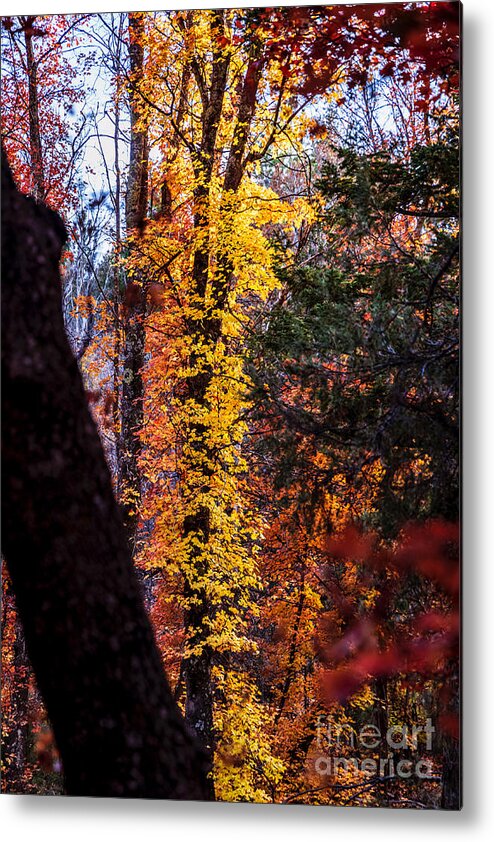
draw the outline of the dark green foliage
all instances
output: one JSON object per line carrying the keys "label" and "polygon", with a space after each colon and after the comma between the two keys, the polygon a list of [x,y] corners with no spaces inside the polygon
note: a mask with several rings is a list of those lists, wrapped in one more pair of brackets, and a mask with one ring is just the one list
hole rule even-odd
{"label": "dark green foliage", "polygon": [[[318,489],[330,489],[333,475],[343,472],[356,488],[366,481],[362,468],[378,460],[385,470],[377,525],[390,535],[406,520],[440,516],[457,518],[458,480],[458,312],[459,302],[458,279],[459,251],[458,228],[458,141],[454,126],[445,121],[437,127],[434,143],[414,146],[408,154],[395,157],[388,148],[375,154],[360,154],[354,149],[335,149],[332,160],[324,164],[318,186],[324,204],[317,232],[325,247],[312,263],[283,272],[284,292],[272,309],[264,329],[252,342],[257,416],[269,418],[273,437],[262,445],[281,487],[305,476]],[[333,467],[316,476],[311,458],[317,450],[328,456]]]}

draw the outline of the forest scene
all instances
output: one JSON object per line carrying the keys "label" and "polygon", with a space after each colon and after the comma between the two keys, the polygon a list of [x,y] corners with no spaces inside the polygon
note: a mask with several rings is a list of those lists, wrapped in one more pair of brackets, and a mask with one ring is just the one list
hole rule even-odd
{"label": "forest scene", "polygon": [[460,324],[460,6],[458,2],[420,2],[1,17],[3,495],[1,792],[449,810],[460,810],[459,328]]}

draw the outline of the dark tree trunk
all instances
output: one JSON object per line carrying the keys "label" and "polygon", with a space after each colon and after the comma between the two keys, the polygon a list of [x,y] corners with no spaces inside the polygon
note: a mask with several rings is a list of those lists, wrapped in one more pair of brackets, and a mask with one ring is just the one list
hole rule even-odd
{"label": "dark tree trunk", "polygon": [[300,589],[296,612],[294,625],[290,644],[288,660],[278,710],[274,719],[274,725],[277,726],[281,718],[288,696],[291,686],[296,676],[295,667],[295,661],[297,650],[299,629],[303,611],[305,599],[305,565],[302,570]]}
{"label": "dark tree trunk", "polygon": [[442,778],[441,809],[448,810],[461,810],[461,782],[460,773],[461,769],[460,752],[460,741],[449,735],[443,737],[442,764],[443,762]]}
{"label": "dark tree trunk", "polygon": [[[15,686],[13,700],[16,723],[14,730],[8,734],[4,748],[11,760],[6,776],[5,784],[10,792],[22,792],[28,749],[29,729],[27,724],[28,710],[29,663],[26,654],[23,633],[20,623],[16,621],[15,664]],[[38,88],[38,67],[33,48],[33,27],[36,20],[35,16],[19,17],[19,23],[23,31],[26,54],[26,69],[28,88],[28,115],[30,156],[31,160],[32,194],[37,202],[43,201],[45,194],[43,155],[40,130]]]}
{"label": "dark tree trunk", "polygon": [[[143,416],[144,389],[142,371],[144,362],[145,340],[146,291],[144,278],[136,275],[136,280],[126,292],[123,311],[124,328],[123,347],[123,378],[121,402],[121,435],[118,449],[119,457],[119,489],[121,493],[124,522],[131,550],[135,552],[141,499],[141,479],[139,465]],[[129,94],[131,139],[129,171],[126,201],[126,223],[127,233],[136,239],[142,234],[147,208],[149,155],[147,129],[140,124],[141,113],[139,89],[143,75],[144,50],[143,46],[144,26],[144,15],[138,12],[128,14],[129,34],[130,86]]]}
{"label": "dark tree trunk", "polygon": [[319,735],[320,723],[320,717],[327,717],[326,709],[320,702],[316,702],[304,715],[299,724],[299,730],[297,730],[297,736],[288,753],[287,760],[287,779],[293,779],[302,774],[307,766],[307,755],[312,744]]}
{"label": "dark tree trunk", "polygon": [[28,652],[62,758],[67,790],[70,794],[185,799],[208,797],[207,762],[191,736],[171,696],[129,554],[101,443],[86,403],[81,378],[64,332],[58,263],[66,232],[57,215],[16,191],[8,166],[2,157],[2,257],[3,495],[4,551],[23,624]]}
{"label": "dark tree trunk", "polygon": [[144,14],[140,12],[128,14],[130,75],[130,85],[129,94],[131,141],[128,183],[126,201],[126,221],[128,232],[141,228],[146,215],[148,195],[148,163],[149,157],[147,128],[141,124],[141,104],[140,87],[142,83],[144,68]]}
{"label": "dark tree trunk", "polygon": [[[445,810],[460,810],[462,805],[461,762],[461,748],[459,736],[448,733],[441,733],[442,764],[442,781],[441,808]],[[460,697],[458,667],[457,662],[452,665],[453,675],[451,682],[454,688],[450,699],[443,707],[442,712],[454,717],[460,722]]]}

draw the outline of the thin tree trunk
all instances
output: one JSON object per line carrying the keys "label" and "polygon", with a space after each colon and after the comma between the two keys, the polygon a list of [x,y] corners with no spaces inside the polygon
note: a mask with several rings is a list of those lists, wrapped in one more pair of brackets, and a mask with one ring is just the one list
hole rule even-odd
{"label": "thin tree trunk", "polygon": [[275,727],[277,726],[282,715],[288,696],[291,685],[295,677],[295,659],[297,650],[298,636],[305,600],[305,565],[302,569],[302,574],[299,595],[289,651],[288,661],[281,696],[279,707],[274,720]]}
{"label": "thin tree trunk", "polygon": [[461,806],[461,783],[460,772],[461,768],[460,757],[460,745],[458,740],[453,737],[448,735],[443,737],[442,764],[442,778],[441,809],[448,810],[460,810]]}
{"label": "thin tree trunk", "polygon": [[113,406],[112,410],[115,446],[116,485],[117,497],[120,496],[120,423],[121,333],[121,290],[120,286],[121,270],[120,264],[122,239],[121,202],[122,193],[121,186],[120,145],[119,141],[120,125],[120,82],[119,78],[121,46],[124,22],[124,14],[119,15],[119,27],[117,35],[117,53],[114,63],[114,70],[116,83],[115,102],[114,148],[115,168],[115,191],[114,198],[115,220],[115,237],[113,270],[114,326],[113,371]]}
{"label": "thin tree trunk", "polygon": [[287,765],[286,778],[289,780],[295,778],[305,770],[307,755],[312,744],[318,735],[319,723],[320,716],[326,716],[326,710],[320,702],[316,702],[312,706],[305,714],[300,722],[300,727],[297,731],[297,736],[288,753],[287,758]]}
{"label": "thin tree trunk", "polygon": [[[132,552],[136,547],[141,497],[141,480],[139,466],[143,417],[143,404],[144,392],[142,370],[144,364],[145,340],[146,290],[144,277],[136,277],[136,281],[127,291],[124,302],[123,373],[121,404],[121,436],[119,445],[120,467],[119,486],[121,490],[124,522]],[[138,238],[142,233],[147,208],[148,186],[148,144],[147,129],[139,125],[141,119],[139,89],[143,76],[144,54],[143,42],[144,28],[144,14],[137,12],[128,14],[130,73],[131,78],[130,93],[130,126],[131,130],[130,161],[126,203],[126,233]]]}
{"label": "thin tree trunk", "polygon": [[[184,658],[183,673],[186,692],[186,720],[210,752],[214,751],[214,734],[213,699],[211,673],[214,659],[211,647],[203,642],[207,630],[207,620],[211,615],[212,607],[205,590],[197,590],[194,580],[207,578],[206,562],[199,560],[210,539],[210,513],[207,507],[200,505],[184,519],[183,530],[185,538],[193,535],[201,544],[189,559],[191,574],[185,578],[184,593],[189,605],[185,613],[186,635],[189,648],[200,647],[200,652]],[[204,107],[201,149],[196,167],[196,177],[194,227],[199,236],[199,244],[194,255],[192,275],[194,293],[204,302],[201,314],[191,323],[192,347],[203,348],[208,345],[213,346],[219,337],[219,320],[211,315],[206,306],[206,297],[209,274],[210,247],[209,242],[209,214],[210,184],[213,168],[216,139],[221,116],[229,66],[229,56],[222,48],[214,50],[210,87]],[[194,473],[200,464],[202,480],[208,481],[207,471],[204,477],[204,464],[212,464],[206,428],[200,423],[192,422],[189,429],[190,440],[193,444],[184,469]],[[212,367],[200,357],[191,356],[191,367],[200,366],[199,372],[187,378],[185,400],[199,406],[204,406],[212,379]],[[224,30],[224,10],[216,10],[212,15],[212,28],[221,35]],[[189,489],[191,499],[195,490]]]}
{"label": "thin tree trunk", "polygon": [[33,187],[32,194],[36,201],[43,201],[45,194],[45,189],[42,148],[40,130],[37,73],[37,64],[34,54],[32,33],[35,17],[30,16],[22,20],[26,52],[26,62],[28,81],[28,100],[29,134]]}
{"label": "thin tree trunk", "polygon": [[3,500],[4,550],[24,630],[28,652],[62,758],[67,790],[69,794],[183,799],[206,798],[211,794],[206,781],[207,762],[189,732],[171,695],[132,564],[102,447],[86,402],[81,377],[64,332],[58,263],[66,233],[57,215],[16,191],[7,163],[2,155],[2,254]]}
{"label": "thin tree trunk", "polygon": [[[461,777],[461,749],[459,736],[448,733],[441,733],[442,766],[442,781],[441,808],[447,810],[460,810],[462,794]],[[460,697],[458,667],[458,663],[454,663],[453,668],[454,677],[452,681],[455,685],[451,698],[444,707],[442,712],[447,713],[460,720]]]}

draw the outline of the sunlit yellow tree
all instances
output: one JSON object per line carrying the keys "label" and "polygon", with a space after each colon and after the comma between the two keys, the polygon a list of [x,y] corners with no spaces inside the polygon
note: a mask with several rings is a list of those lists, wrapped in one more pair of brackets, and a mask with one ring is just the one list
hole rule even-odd
{"label": "sunlit yellow tree", "polygon": [[[238,744],[242,726],[263,732],[261,708],[256,703],[256,689],[250,681],[247,654],[253,650],[248,631],[260,585],[255,558],[263,527],[261,513],[250,509],[243,492],[248,479],[242,444],[247,431],[245,419],[249,381],[245,371],[242,347],[253,309],[278,287],[273,248],[266,234],[268,226],[280,225],[295,247],[300,227],[311,220],[312,210],[306,199],[279,195],[263,183],[262,161],[300,152],[306,126],[301,111],[310,97],[296,93],[297,73],[265,49],[266,34],[244,12],[220,11],[161,14],[147,17],[145,38],[146,72],[140,91],[142,121],[149,125],[151,194],[149,219],[133,248],[129,271],[138,284],[144,266],[152,304],[147,333],[151,360],[147,374],[146,454],[142,461],[142,474],[148,489],[143,517],[153,525],[153,536],[141,562],[149,567],[166,569],[168,578],[175,572],[185,621],[185,635],[177,694],[183,696],[187,720],[210,747],[229,755],[223,739]],[[235,797],[261,798],[256,779],[256,757],[237,763]],[[216,784],[218,797],[232,797],[231,783],[225,786],[219,774]],[[269,751],[258,739],[260,754]],[[272,776],[281,770],[273,760]],[[250,707],[241,714],[247,696]],[[251,753],[257,741],[249,739]]]}

